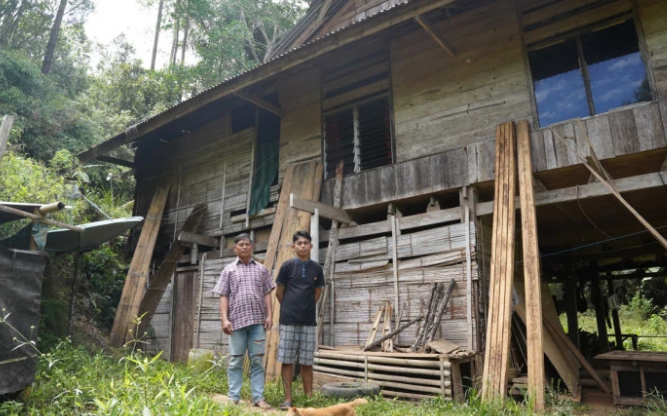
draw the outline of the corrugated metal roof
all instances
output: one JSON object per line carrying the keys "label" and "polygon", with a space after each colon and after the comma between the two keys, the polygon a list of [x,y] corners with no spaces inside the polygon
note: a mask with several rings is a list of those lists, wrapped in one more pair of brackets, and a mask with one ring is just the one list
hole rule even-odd
{"label": "corrugated metal roof", "polygon": [[[137,130],[141,131],[142,127],[156,119],[164,116],[175,109],[186,105],[196,98],[211,91],[231,83],[242,77],[247,75],[261,68],[276,64],[290,55],[295,52],[320,42],[339,33],[350,29],[360,24],[405,6],[416,0],[394,0],[392,5],[369,16],[364,16],[346,26],[339,28],[317,38],[304,43],[272,57],[266,62],[226,79],[214,86],[202,91],[198,94],[180,103],[175,105],[160,113],[146,119],[135,125],[130,127],[123,133],[97,145],[90,149],[93,149],[107,142],[118,139],[127,134],[126,132]],[[122,143],[114,147],[115,148],[123,144]],[[261,82],[261,79],[256,81]]]}

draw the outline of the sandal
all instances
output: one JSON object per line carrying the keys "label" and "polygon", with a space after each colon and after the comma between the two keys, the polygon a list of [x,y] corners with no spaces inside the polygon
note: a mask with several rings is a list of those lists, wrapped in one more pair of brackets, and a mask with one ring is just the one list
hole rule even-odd
{"label": "sandal", "polygon": [[280,410],[286,411],[290,409],[292,407],[292,403],[288,401],[284,401],[279,407]]}
{"label": "sandal", "polygon": [[271,409],[271,406],[263,399],[254,404],[254,406],[258,407],[262,410],[267,410]]}

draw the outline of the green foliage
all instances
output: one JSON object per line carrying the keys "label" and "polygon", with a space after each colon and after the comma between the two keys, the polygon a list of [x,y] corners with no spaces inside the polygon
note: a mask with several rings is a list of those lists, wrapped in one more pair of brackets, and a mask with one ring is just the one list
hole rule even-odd
{"label": "green foliage", "polygon": [[79,152],[91,146],[96,139],[92,121],[85,113],[82,104],[65,96],[52,79],[43,75],[37,63],[26,56],[23,52],[8,50],[0,50],[0,114],[15,114],[16,118],[11,137],[10,144],[28,155],[45,161],[59,149],[64,148],[74,152]]}

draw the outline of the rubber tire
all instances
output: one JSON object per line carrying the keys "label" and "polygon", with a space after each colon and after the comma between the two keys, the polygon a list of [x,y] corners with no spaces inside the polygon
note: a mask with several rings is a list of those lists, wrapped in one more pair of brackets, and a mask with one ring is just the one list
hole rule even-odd
{"label": "rubber tire", "polygon": [[320,388],[323,395],[331,397],[346,398],[365,397],[378,395],[381,390],[380,386],[372,383],[354,382],[338,382],[334,383],[327,383]]}

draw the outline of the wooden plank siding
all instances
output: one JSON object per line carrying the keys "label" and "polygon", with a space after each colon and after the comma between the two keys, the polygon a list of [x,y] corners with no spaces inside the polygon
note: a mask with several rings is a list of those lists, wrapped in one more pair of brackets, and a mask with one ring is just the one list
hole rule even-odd
{"label": "wooden plank siding", "polygon": [[[406,307],[400,322],[406,323],[418,317],[420,312],[420,299],[428,300],[432,282],[448,282],[453,279],[456,284],[437,335],[458,345],[468,346],[465,244],[465,227],[462,223],[409,233],[404,233],[398,237],[398,258],[401,262],[398,270],[401,307],[405,301]],[[378,267],[372,262],[367,263],[367,270],[351,271],[346,265],[362,262],[372,254],[377,254],[373,258],[391,259],[392,238],[379,237],[338,246],[336,253],[336,270],[348,270],[335,272],[334,330],[335,334],[334,345],[363,345],[367,339],[376,312],[385,302],[394,300],[393,271],[391,263]],[[474,224],[471,224],[472,279],[475,284],[479,275],[475,247],[477,243]],[[411,343],[416,336],[417,326],[412,326],[399,335],[398,342]],[[330,309],[326,309],[324,320],[324,344],[331,345],[329,337]],[[477,329],[477,311],[473,308],[473,349],[478,348]]]}

